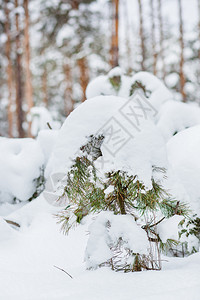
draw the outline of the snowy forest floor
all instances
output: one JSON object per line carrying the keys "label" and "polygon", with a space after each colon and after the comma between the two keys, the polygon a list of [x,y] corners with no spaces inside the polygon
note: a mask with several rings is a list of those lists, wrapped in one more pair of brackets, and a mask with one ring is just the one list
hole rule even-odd
{"label": "snowy forest floor", "polygon": [[[64,300],[68,299],[73,300],[79,299],[86,300],[116,300],[153,299],[200,300],[200,253],[194,254],[189,257],[183,258],[177,258],[163,257],[163,267],[162,271],[148,271],[124,274],[114,272],[107,268],[103,268],[92,271],[85,270],[84,257],[84,253],[88,236],[88,225],[92,220],[88,217],[83,224],[78,226],[67,235],[63,235],[60,231],[60,227],[56,222],[53,212],[54,208],[49,206],[41,195],[39,198],[10,214],[10,219],[17,221],[18,219],[22,220],[19,232],[13,229],[6,223],[1,226],[1,235],[7,235],[1,242],[0,253],[0,300],[38,300],[42,299],[51,300]],[[70,278],[67,274],[56,268],[54,266],[60,267],[69,273],[74,279]]]}

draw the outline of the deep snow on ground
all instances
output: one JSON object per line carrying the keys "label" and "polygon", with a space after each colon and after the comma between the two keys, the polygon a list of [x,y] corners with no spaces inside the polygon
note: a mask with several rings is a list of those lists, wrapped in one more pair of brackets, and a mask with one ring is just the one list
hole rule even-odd
{"label": "deep snow on ground", "polygon": [[[136,174],[149,188],[151,183],[152,169],[153,165],[167,168],[167,177],[165,188],[169,189],[175,199],[187,202],[192,210],[199,215],[200,209],[200,183],[199,179],[200,165],[199,153],[200,147],[200,110],[195,106],[176,102],[171,98],[171,94],[161,82],[153,76],[144,72],[140,72],[133,77],[131,81],[122,75],[122,84],[117,96],[100,96],[86,101],[74,111],[67,119],[60,130],[41,130],[36,140],[30,139],[12,139],[0,138],[0,217],[0,261],[0,300],[26,300],[55,299],[112,300],[163,299],[200,300],[200,252],[184,258],[162,257],[163,271],[147,271],[132,273],[117,273],[105,267],[94,271],[87,270],[84,259],[89,233],[94,216],[88,216],[82,220],[82,224],[71,230],[68,236],[62,234],[54,214],[62,208],[51,206],[44,198],[43,194],[31,202],[27,201],[35,189],[35,180],[40,175],[42,167],[47,180],[49,175],[58,172],[67,172],[71,166],[72,161],[80,147],[88,141],[88,137],[92,134],[104,133],[106,138],[106,125],[112,120],[117,120],[126,129],[122,136],[126,137],[128,130],[128,139],[118,151],[113,155],[114,147],[105,152],[110,145],[105,137],[101,148],[103,156],[107,162],[101,169],[102,173],[109,168],[119,169]],[[124,104],[134,105],[134,111],[138,113],[141,107],[129,101],[125,88],[136,81],[140,80],[146,87],[151,96],[147,99],[153,105],[147,118],[142,115],[137,129],[122,111]],[[89,86],[88,93],[93,96],[102,94],[109,95],[113,93],[107,76],[103,76],[96,83],[99,89],[96,89],[94,80]],[[177,215],[160,224],[158,229],[164,241],[168,236],[177,238]],[[4,221],[4,218],[18,223],[21,227],[16,229]],[[55,267],[56,266],[67,271],[73,278]],[[114,224],[114,234],[116,228],[121,226]]]}
{"label": "deep snow on ground", "polygon": [[[8,224],[4,223],[4,232],[7,227],[7,236],[1,237],[0,258],[0,299],[5,300],[38,300],[42,299],[51,300],[55,299],[60,300],[72,299],[95,300],[113,300],[154,299],[199,300],[200,288],[200,254],[198,253],[186,258],[175,258],[163,257],[163,271],[148,271],[133,273],[116,273],[107,268],[103,268],[92,271],[85,270],[84,255],[88,234],[88,226],[92,220],[88,217],[84,224],[77,226],[67,237],[61,233],[52,212],[56,208],[50,207],[41,196],[36,201],[28,204],[25,211],[21,210],[21,219],[25,218],[28,210],[31,222],[29,226],[24,224],[19,231],[10,228]],[[54,267],[54,265],[67,271],[73,278],[72,280],[68,275]],[[18,211],[12,213],[11,218],[17,219]]]}

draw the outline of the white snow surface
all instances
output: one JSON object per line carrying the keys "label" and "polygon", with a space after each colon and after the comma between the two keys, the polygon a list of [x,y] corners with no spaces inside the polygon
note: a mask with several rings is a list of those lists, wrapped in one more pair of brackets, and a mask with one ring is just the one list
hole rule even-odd
{"label": "white snow surface", "polygon": [[167,145],[168,160],[175,174],[179,179],[187,192],[189,196],[189,202],[190,206],[196,213],[200,214],[200,154],[199,156],[200,150],[200,125],[192,127],[180,132],[170,139]]}
{"label": "white snow surface", "polygon": [[[71,299],[76,300],[80,299],[87,300],[125,300],[139,299],[142,300],[158,300],[162,299],[167,300],[199,300],[200,286],[200,253],[194,254],[187,258],[170,258],[162,257],[163,261],[163,267],[162,271],[151,271],[131,273],[116,273],[108,268],[103,268],[92,271],[85,270],[84,254],[88,238],[88,227],[92,221],[90,217],[87,217],[83,225],[79,225],[66,236],[62,234],[56,220],[43,201],[42,196],[37,199],[38,201],[33,213],[33,203],[26,204],[26,213],[33,216],[29,224],[23,226],[17,231],[1,220],[0,225],[0,231],[2,230],[8,234],[1,236],[0,259],[0,285],[1,289],[0,294],[2,300],[62,300]],[[53,266],[60,267],[71,275],[73,279],[63,272]],[[20,211],[16,211],[16,215],[20,215]]]}

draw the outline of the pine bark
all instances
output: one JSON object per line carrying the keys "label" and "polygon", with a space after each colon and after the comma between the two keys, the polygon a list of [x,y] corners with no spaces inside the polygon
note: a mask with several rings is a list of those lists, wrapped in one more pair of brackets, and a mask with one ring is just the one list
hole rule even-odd
{"label": "pine bark", "polygon": [[119,0],[112,0],[112,6],[113,18],[112,35],[111,52],[111,61],[110,63],[112,67],[113,68],[119,65]]}
{"label": "pine bark", "polygon": [[[29,31],[29,17],[28,4],[28,0],[24,0],[25,19],[25,27],[24,31],[25,37],[25,62],[26,80],[26,97],[28,108],[28,114],[29,114],[34,104],[33,103],[33,95],[32,78],[30,68],[30,50]],[[28,136],[31,136],[31,121],[28,121]]]}
{"label": "pine bark", "polygon": [[[22,76],[21,57],[21,49],[20,36],[19,19],[19,15],[17,12],[15,17],[16,29],[16,40],[15,38],[16,46],[16,105],[17,119],[17,123],[18,135],[20,138],[24,137],[24,131],[23,126],[24,114],[22,108],[23,100],[22,81]],[[18,6],[18,0],[15,0],[15,7],[17,10]]]}
{"label": "pine bark", "polygon": [[183,30],[183,26],[182,9],[182,4],[181,0],[178,0],[179,14],[179,29],[180,39],[179,37],[180,43],[180,51],[181,49],[180,58],[180,68],[179,72],[180,80],[180,92],[182,96],[183,102],[186,102],[186,94],[184,89],[185,85],[185,77],[183,67],[184,69],[184,47]]}
{"label": "pine bark", "polygon": [[151,30],[152,46],[153,62],[153,74],[156,75],[157,73],[157,58],[156,47],[155,30],[155,23],[154,6],[154,0],[152,0],[150,1],[151,11]]}
{"label": "pine bark", "polygon": [[[197,77],[197,81],[200,86],[200,0],[197,0],[198,18],[198,39],[199,43],[198,56],[198,64]],[[200,99],[199,101],[199,106],[200,104]]]}
{"label": "pine bark", "polygon": [[126,44],[127,54],[128,70],[128,71],[129,76],[132,72],[132,64],[131,49],[129,35],[129,16],[127,7],[127,3],[125,0],[124,5],[124,16],[126,28]]}
{"label": "pine bark", "polygon": [[[200,0],[198,0],[198,34],[199,44],[200,42]],[[199,45],[198,55],[199,61],[200,59],[200,47]]]}
{"label": "pine bark", "polygon": [[42,90],[43,98],[43,102],[46,108],[47,106],[48,108],[48,95],[47,80],[47,71],[45,65],[44,68],[42,76]]}
{"label": "pine bark", "polygon": [[5,53],[6,51],[7,65],[7,77],[8,97],[8,108],[7,112],[8,118],[8,133],[9,137],[12,137],[13,127],[13,118],[12,105],[13,97],[12,93],[13,83],[13,79],[12,74],[13,76],[11,57],[11,47],[10,28],[9,12],[8,5],[8,0],[5,0],[5,8],[4,6],[5,12],[5,18],[6,16],[5,25],[5,32],[7,37],[6,46]]}
{"label": "pine bark", "polygon": [[89,82],[89,75],[87,61],[86,57],[79,58],[77,62],[79,67],[80,73],[80,82],[83,96],[82,97],[82,102],[85,101],[86,97],[86,94],[85,94],[87,86]]}
{"label": "pine bark", "polygon": [[144,30],[143,25],[143,10],[141,0],[138,0],[139,10],[139,23],[140,21],[139,28],[140,41],[141,53],[142,58],[141,61],[141,70],[144,71],[145,71],[145,60],[146,58],[145,43]]}
{"label": "pine bark", "polygon": [[73,91],[72,76],[71,72],[71,68],[70,64],[66,63],[64,67],[64,71],[66,80],[65,99],[65,115],[67,116],[72,112],[74,108]]}
{"label": "pine bark", "polygon": [[164,53],[164,49],[163,44],[164,40],[163,25],[162,11],[162,7],[161,0],[158,0],[158,13],[159,25],[160,33],[159,31],[160,38],[159,36],[160,40],[160,56],[162,64],[162,77],[165,82],[166,72],[165,68]]}

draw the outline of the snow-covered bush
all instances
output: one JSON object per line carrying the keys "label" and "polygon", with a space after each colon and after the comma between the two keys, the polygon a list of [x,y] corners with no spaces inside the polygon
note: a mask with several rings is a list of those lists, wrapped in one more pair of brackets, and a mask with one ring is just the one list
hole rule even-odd
{"label": "snow-covered bush", "polygon": [[14,139],[0,138],[0,164],[1,168],[0,173],[0,198],[1,202],[7,201],[12,202],[14,198],[21,201],[25,201],[30,199],[33,197],[38,195],[40,188],[43,183],[42,181],[43,176],[42,171],[44,167],[44,155],[42,151],[38,142],[32,139]]}
{"label": "snow-covered bush", "polygon": [[[139,131],[122,112],[127,103],[127,99],[114,96],[100,96],[86,101],[69,116],[58,134],[58,139],[45,172],[52,175],[59,172],[63,172],[63,190],[57,201],[66,199],[66,208],[57,215],[63,229],[66,233],[76,222],[80,223],[85,215],[92,213],[99,213],[103,211],[112,211],[114,214],[109,222],[116,225],[115,217],[119,215],[126,215],[118,220],[126,220],[130,223],[130,217],[133,222],[133,228],[138,225],[138,230],[144,233],[148,242],[145,252],[135,252],[134,248],[129,248],[125,226],[123,233],[116,233],[116,240],[111,238],[115,225],[111,225],[112,230],[105,226],[103,230],[108,233],[109,244],[104,241],[105,247],[109,248],[111,257],[99,258],[99,265],[89,260],[96,255],[91,247],[87,247],[86,256],[88,266],[93,267],[109,265],[116,270],[132,271],[143,269],[161,269],[159,246],[162,242],[162,247],[167,243],[176,243],[170,236],[163,243],[156,226],[166,218],[170,220],[175,215],[187,215],[187,207],[179,201],[172,199],[169,194],[162,186],[165,176],[165,167],[167,167],[166,152],[163,138],[151,119],[151,106],[148,107],[148,114],[141,119],[138,125]],[[137,100],[144,101],[137,93],[136,100],[127,105],[133,105],[136,113],[141,113],[141,108],[138,104]],[[98,218],[93,228],[97,228],[99,223]],[[91,234],[94,238],[95,232],[92,228]],[[116,253],[118,252],[119,256],[115,261]],[[146,98],[143,105],[148,105]],[[102,214],[104,221],[107,217]],[[119,263],[119,257],[123,257]],[[113,132],[118,134],[113,136]]]}
{"label": "snow-covered bush", "polygon": [[132,76],[125,76],[119,66],[109,71],[108,75],[100,76],[90,82],[87,88],[86,92],[87,98],[91,99],[90,98],[101,95],[113,95],[128,98],[133,95],[136,90],[140,90],[147,97],[149,101],[154,107],[158,112],[162,105],[173,98],[172,94],[166,86],[157,77],[150,73],[146,72],[139,72]]}

